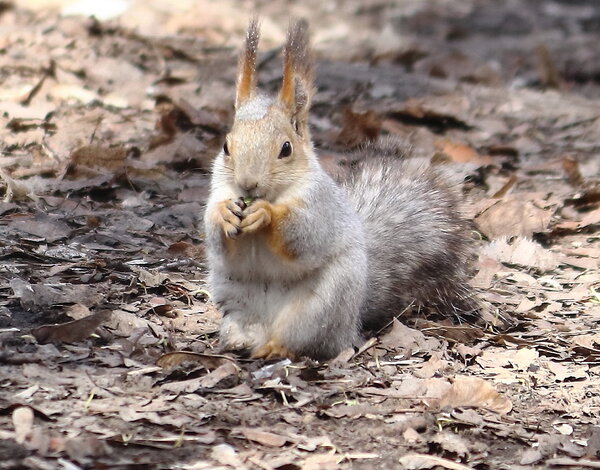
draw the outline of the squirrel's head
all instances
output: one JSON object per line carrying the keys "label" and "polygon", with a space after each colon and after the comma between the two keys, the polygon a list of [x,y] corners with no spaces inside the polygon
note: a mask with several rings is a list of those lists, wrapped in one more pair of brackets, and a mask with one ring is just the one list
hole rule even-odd
{"label": "squirrel's head", "polygon": [[308,114],[312,89],[312,60],[309,49],[307,23],[300,21],[290,26],[284,50],[283,80],[278,95],[273,97],[258,93],[256,85],[256,55],[259,37],[257,21],[253,20],[248,28],[244,52],[240,60],[236,91],[235,114],[233,125],[225,141],[222,152],[223,170],[228,174],[231,184],[240,191],[239,196],[249,196],[271,200],[302,179],[309,167],[310,159],[314,157],[308,126]]}

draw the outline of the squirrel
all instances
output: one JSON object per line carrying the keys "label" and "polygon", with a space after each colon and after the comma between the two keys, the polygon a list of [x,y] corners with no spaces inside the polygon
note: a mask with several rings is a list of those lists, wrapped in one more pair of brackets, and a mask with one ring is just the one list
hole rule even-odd
{"label": "squirrel", "polygon": [[213,163],[210,191],[204,219],[209,291],[223,317],[219,334],[222,349],[247,352],[254,358],[303,357],[327,361],[347,348],[361,346],[363,331],[380,327],[411,304],[431,306],[442,312],[471,312],[477,309],[464,274],[468,250],[458,199],[444,179],[432,169],[398,157],[396,149],[372,147],[363,151],[362,159],[348,177],[337,183],[324,171],[313,148],[307,118],[313,89],[313,63],[309,46],[307,21],[291,23],[284,48],[283,77],[279,93],[274,97],[257,91],[256,66],[259,29],[255,18],[247,29],[244,51],[239,60],[236,89],[234,122],[222,148]]}

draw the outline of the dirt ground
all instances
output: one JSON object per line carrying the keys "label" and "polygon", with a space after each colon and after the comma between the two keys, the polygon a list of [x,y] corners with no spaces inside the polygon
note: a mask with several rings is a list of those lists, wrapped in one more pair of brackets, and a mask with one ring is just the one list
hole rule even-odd
{"label": "dirt ground", "polygon": [[[600,4],[595,0],[482,0],[212,1],[112,0],[107,2],[0,0],[0,288],[0,469],[347,469],[396,468],[497,469],[600,468],[600,157]],[[260,82],[274,91],[281,77],[280,48],[291,15],[310,20],[318,66],[311,129],[324,166],[334,174],[348,166],[347,152],[372,139],[396,137],[412,148],[412,157],[430,160],[462,187],[474,247],[472,283],[484,306],[480,323],[459,324],[410,312],[358,351],[348,350],[329,363],[249,360],[219,353],[216,334],[219,318],[206,291],[201,218],[207,194],[210,163],[220,146],[232,116],[236,59],[250,13],[260,11],[263,34],[259,58]]]}

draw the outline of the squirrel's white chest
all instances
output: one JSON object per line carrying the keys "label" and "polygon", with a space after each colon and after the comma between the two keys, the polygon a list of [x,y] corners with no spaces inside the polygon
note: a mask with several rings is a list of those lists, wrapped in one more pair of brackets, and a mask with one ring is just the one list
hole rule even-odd
{"label": "squirrel's white chest", "polygon": [[225,263],[232,276],[239,280],[258,281],[279,281],[283,282],[301,277],[302,273],[297,265],[292,261],[283,260],[280,256],[274,254],[268,246],[265,240],[261,237],[248,237],[239,240],[234,253],[228,254]]}

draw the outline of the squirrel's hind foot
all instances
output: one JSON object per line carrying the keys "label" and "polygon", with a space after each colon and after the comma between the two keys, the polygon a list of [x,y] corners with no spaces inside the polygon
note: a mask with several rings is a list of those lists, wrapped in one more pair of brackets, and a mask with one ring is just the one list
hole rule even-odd
{"label": "squirrel's hind foot", "polygon": [[278,341],[273,339],[271,339],[266,343],[258,348],[252,353],[251,357],[254,359],[261,359],[284,358],[288,358],[292,360],[297,359],[297,355],[289,350]]}

